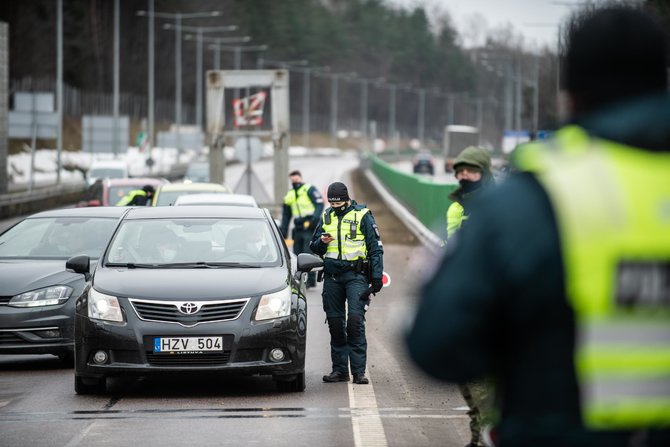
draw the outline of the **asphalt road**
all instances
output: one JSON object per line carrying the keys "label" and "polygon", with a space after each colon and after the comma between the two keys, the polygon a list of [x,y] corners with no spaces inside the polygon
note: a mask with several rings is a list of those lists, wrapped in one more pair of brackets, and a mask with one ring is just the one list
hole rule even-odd
{"label": "asphalt road", "polygon": [[[227,378],[196,376],[135,379],[127,378],[110,381],[109,394],[104,396],[79,396],[74,393],[72,369],[63,367],[57,358],[49,356],[0,356],[0,446],[158,446],[243,445],[304,446],[464,446],[468,439],[468,421],[463,402],[455,386],[432,381],[415,368],[407,357],[402,338],[403,329],[411,316],[418,282],[430,271],[434,261],[381,204],[379,198],[353,169],[358,162],[347,157],[335,159],[300,159],[291,161],[291,169],[302,169],[305,180],[324,190],[334,179],[347,181],[353,197],[368,204],[379,222],[385,246],[385,270],[391,275],[392,284],[373,299],[367,318],[369,386],[348,383],[325,384],[320,377],[330,371],[329,338],[321,303],[321,285],[308,291],[307,390],[302,393],[279,393],[269,377]],[[268,174],[260,172],[266,182]]]}

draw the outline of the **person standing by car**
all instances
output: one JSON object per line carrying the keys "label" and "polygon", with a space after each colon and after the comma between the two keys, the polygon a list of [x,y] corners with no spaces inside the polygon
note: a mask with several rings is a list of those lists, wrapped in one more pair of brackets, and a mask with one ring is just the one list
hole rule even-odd
{"label": "person standing by car", "polygon": [[421,289],[421,303],[406,340],[410,355],[421,368],[433,376],[454,383],[489,375],[495,378],[500,419],[497,430],[499,446],[634,446],[657,447],[670,445],[670,305],[668,300],[670,277],[670,100],[668,94],[666,33],[656,20],[638,7],[611,5],[586,9],[574,16],[567,26],[568,42],[563,69],[571,120],[549,143],[525,147],[517,160],[518,172],[480,198],[472,215],[433,276]]}
{"label": "person standing by car", "polygon": [[460,153],[454,162],[453,169],[454,167],[455,177],[459,183],[459,187],[450,194],[449,198],[453,201],[447,210],[446,216],[447,228],[447,238],[451,237],[462,225],[468,217],[470,213],[469,206],[473,197],[475,197],[486,187],[493,184],[493,176],[491,170],[491,160],[489,152],[483,148],[473,146],[469,146]]}
{"label": "person standing by car", "polygon": [[370,210],[350,199],[346,185],[340,182],[334,182],[328,188],[327,194],[330,207],[323,212],[309,247],[314,253],[324,258],[324,284],[322,298],[330,333],[332,369],[330,374],[323,376],[323,382],[341,382],[350,381],[349,368],[353,376],[353,382],[357,384],[368,384],[369,380],[365,375],[367,356],[367,343],[365,331],[365,315],[370,294],[379,292],[382,288],[383,264],[383,247],[378,227]]}
{"label": "person standing by car", "polygon": [[155,191],[154,187],[151,185],[145,185],[140,189],[132,190],[130,191],[116,203],[116,206],[141,206],[150,205]]}
{"label": "person standing by car", "polygon": [[[310,252],[309,245],[316,226],[323,210],[323,198],[318,189],[311,185],[303,182],[301,171],[295,170],[288,174],[292,188],[287,193],[284,198],[283,205],[282,218],[280,226],[280,230],[285,239],[288,237],[288,231],[291,218],[293,218],[293,250],[296,255],[301,253]],[[316,276],[315,272],[308,273],[307,288],[316,287]]]}

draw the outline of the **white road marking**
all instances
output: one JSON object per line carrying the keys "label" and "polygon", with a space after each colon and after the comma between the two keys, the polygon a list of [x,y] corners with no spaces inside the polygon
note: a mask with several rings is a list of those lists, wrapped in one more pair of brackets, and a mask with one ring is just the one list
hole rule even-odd
{"label": "white road marking", "polygon": [[88,425],[81,431],[70,440],[64,447],[75,447],[79,446],[82,441],[86,436],[96,422],[92,422],[92,423]]}
{"label": "white road marking", "polygon": [[367,368],[365,374],[371,382],[367,385],[358,385],[353,383],[353,381],[348,383],[348,389],[354,440],[354,447],[385,447],[388,445],[377,403],[371,378]]}

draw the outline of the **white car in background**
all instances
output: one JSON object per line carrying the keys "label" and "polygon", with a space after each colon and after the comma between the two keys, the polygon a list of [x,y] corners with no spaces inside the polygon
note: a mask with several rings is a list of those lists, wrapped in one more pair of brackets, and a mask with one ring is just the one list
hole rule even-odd
{"label": "white car in background", "polygon": [[87,181],[89,186],[93,184],[96,179],[129,178],[128,164],[124,161],[116,160],[97,160],[92,163],[90,168],[87,173]]}
{"label": "white car in background", "polygon": [[192,194],[179,196],[175,201],[174,206],[201,205],[218,205],[235,206],[258,207],[257,203],[253,196],[245,194],[211,194],[203,193],[201,194]]}

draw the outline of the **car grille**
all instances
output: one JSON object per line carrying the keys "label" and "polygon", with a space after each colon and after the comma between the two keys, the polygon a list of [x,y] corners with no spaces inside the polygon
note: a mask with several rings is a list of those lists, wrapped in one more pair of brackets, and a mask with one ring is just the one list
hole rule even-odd
{"label": "car grille", "polygon": [[[173,302],[175,301],[142,300],[132,299],[129,300],[139,318],[146,321],[162,322],[167,323],[175,323],[187,327],[191,327],[201,323],[208,323],[234,320],[241,314],[249,300],[249,298],[234,300]],[[192,313],[185,313],[183,309],[189,304]]]}
{"label": "car grille", "polygon": [[0,306],[4,305],[8,305],[10,300],[13,297],[9,296],[0,296]]}
{"label": "car grille", "polygon": [[231,351],[228,350],[221,353],[211,354],[188,354],[178,355],[156,354],[152,352],[147,352],[147,359],[149,364],[159,366],[209,366],[226,364],[230,358]]}

